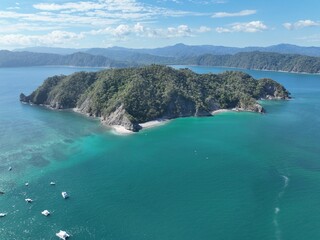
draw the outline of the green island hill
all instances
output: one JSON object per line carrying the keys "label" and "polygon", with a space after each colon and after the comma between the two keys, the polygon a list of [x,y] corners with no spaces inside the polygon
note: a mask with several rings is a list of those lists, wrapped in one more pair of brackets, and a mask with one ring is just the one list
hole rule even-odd
{"label": "green island hill", "polygon": [[177,69],[161,65],[152,65],[143,67],[133,68],[110,69],[97,72],[80,72],[67,76],[63,75],[50,77],[40,86],[28,96],[21,93],[20,102],[46,106],[55,109],[73,109],[83,114],[101,119],[102,123],[110,126],[119,125],[130,131],[139,131],[142,123],[158,119],[169,119],[192,116],[211,116],[213,112],[222,109],[236,109],[240,111],[264,112],[263,107],[256,101],[262,99],[290,99],[290,94],[282,85],[271,79],[263,79],[257,80],[244,72],[229,71],[219,74],[197,74],[188,69]]}

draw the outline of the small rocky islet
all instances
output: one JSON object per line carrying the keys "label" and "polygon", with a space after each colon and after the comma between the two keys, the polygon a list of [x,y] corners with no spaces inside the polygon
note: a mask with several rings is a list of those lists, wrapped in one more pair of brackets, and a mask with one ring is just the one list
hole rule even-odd
{"label": "small rocky islet", "polygon": [[236,71],[229,71],[219,74],[198,74],[188,69],[175,69],[171,67],[160,65],[152,65],[136,68],[109,69],[98,72],[79,72],[67,76],[63,75],[50,77],[40,86],[28,96],[21,93],[20,102],[46,106],[55,109],[74,109],[83,114],[94,117],[99,117],[105,125],[120,125],[131,131],[139,131],[141,127],[139,123],[160,119],[169,119],[192,116],[211,116],[213,111],[221,109],[231,109],[235,108],[242,111],[264,112],[263,107],[256,101],[262,99],[290,99],[290,94],[282,85],[271,79],[265,78],[257,80],[245,73]]}

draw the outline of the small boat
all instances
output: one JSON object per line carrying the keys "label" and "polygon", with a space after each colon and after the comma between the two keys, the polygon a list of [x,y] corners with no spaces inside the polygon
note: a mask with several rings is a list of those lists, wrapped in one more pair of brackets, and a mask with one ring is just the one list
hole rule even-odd
{"label": "small boat", "polygon": [[8,169],[8,171],[11,171],[12,169],[11,165]]}
{"label": "small boat", "polygon": [[56,183],[52,181],[51,183],[50,181],[50,185],[55,185]]}
{"label": "small boat", "polygon": [[57,234],[56,232],[56,236],[63,240],[65,240],[71,236],[65,231],[60,230]]}
{"label": "small boat", "polygon": [[0,217],[5,217],[7,214],[8,213],[0,213]]}
{"label": "small boat", "polygon": [[26,181],[25,186],[29,186],[29,183],[27,182]]}
{"label": "small boat", "polygon": [[40,213],[45,216],[51,215],[49,214],[51,213],[47,210],[45,210]]}
{"label": "small boat", "polygon": [[25,201],[29,203],[33,202],[33,200],[29,198],[26,198]]}
{"label": "small boat", "polygon": [[66,199],[69,197],[67,193],[68,192],[63,192],[61,193],[63,198]]}

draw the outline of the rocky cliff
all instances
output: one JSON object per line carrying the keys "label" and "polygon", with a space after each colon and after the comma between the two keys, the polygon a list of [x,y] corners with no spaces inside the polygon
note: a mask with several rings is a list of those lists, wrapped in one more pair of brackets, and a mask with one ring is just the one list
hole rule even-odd
{"label": "rocky cliff", "polygon": [[28,103],[45,105],[54,109],[60,109],[75,108],[79,112],[95,117],[99,117],[104,124],[111,125],[120,125],[131,131],[139,131],[140,127],[139,123],[153,120],[159,118],[172,118],[192,116],[210,116],[212,111],[224,108],[236,108],[247,111],[263,112],[265,110],[257,103],[257,99],[288,99],[290,94],[282,85],[270,79],[255,80],[250,75],[240,72],[231,71],[220,74],[197,74],[187,69],[176,70],[170,67],[158,65],[152,65],[148,67],[116,69],[111,69],[93,73],[81,72],[66,76],[56,76],[48,78],[42,85],[28,96],[21,94],[20,101]]}

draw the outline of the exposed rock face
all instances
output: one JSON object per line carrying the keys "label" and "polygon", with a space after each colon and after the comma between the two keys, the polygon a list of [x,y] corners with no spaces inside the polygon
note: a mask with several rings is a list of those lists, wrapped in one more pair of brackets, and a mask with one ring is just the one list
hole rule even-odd
{"label": "exposed rock face", "polygon": [[276,82],[270,79],[261,79],[261,81],[260,98],[270,100],[285,100],[290,99],[290,94],[283,86]]}
{"label": "exposed rock face", "polygon": [[56,76],[48,78],[42,85],[28,96],[20,94],[20,102],[42,105],[55,109],[63,109],[72,108],[83,114],[94,117],[99,117],[104,125],[120,125],[131,131],[139,131],[141,127],[138,122],[145,122],[161,118],[171,118],[194,116],[209,116],[214,110],[236,108],[243,111],[264,112],[262,106],[257,103],[257,99],[289,99],[289,92],[280,84],[270,79],[255,80],[250,75],[239,72],[227,72],[220,74],[197,74],[187,69],[176,70],[172,68],[158,65],[154,65],[146,67],[125,69],[113,69],[91,73],[81,72],[66,76]]}
{"label": "exposed rock face", "polygon": [[22,92],[20,95],[20,102],[29,103],[29,100],[27,96],[25,96]]}
{"label": "exposed rock face", "polygon": [[135,132],[139,131],[141,128],[141,127],[138,123],[134,123],[129,120],[128,115],[123,105],[122,105],[119,107],[113,112],[110,115],[102,117],[102,122],[107,125],[120,125],[127,129],[128,130]]}
{"label": "exposed rock face", "polygon": [[238,111],[246,111],[251,112],[264,113],[265,111],[265,110],[260,104],[256,103],[251,105],[246,106],[242,106],[241,108],[241,106],[237,108],[235,108],[237,112]]}

